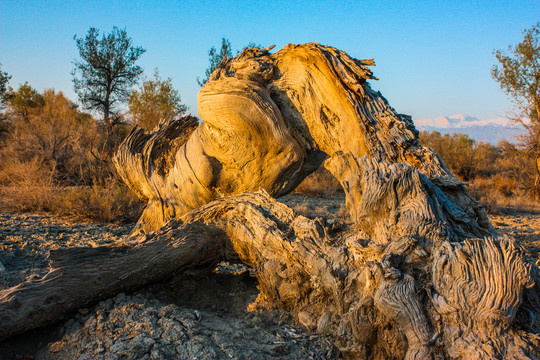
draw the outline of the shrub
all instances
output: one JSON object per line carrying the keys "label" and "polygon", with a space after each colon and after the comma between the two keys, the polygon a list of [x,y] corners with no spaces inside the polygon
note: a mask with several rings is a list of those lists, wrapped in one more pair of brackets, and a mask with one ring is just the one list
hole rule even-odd
{"label": "shrub", "polygon": [[496,169],[493,165],[498,157],[500,157],[500,149],[487,143],[478,142],[464,134],[448,134],[442,135],[437,132],[420,132],[419,139],[422,144],[434,150],[453,173],[462,180],[467,181],[481,175],[488,175],[493,173]]}
{"label": "shrub", "polygon": [[314,172],[304,179],[302,183],[295,189],[295,192],[305,195],[322,197],[331,195],[342,191],[342,187],[336,178],[325,168],[321,166]]}
{"label": "shrub", "polygon": [[[87,220],[107,222],[131,221],[138,217],[142,208],[141,202],[122,184],[115,178],[109,149],[106,145],[111,143],[111,139],[107,139],[103,126],[89,115],[78,111],[76,106],[60,92],[45,90],[42,95],[24,83],[17,92],[11,91],[7,107],[7,132],[0,146],[0,210],[11,212],[51,212]],[[114,135],[117,144],[128,131],[127,126],[116,126]]]}
{"label": "shrub", "polygon": [[469,190],[473,196],[480,200],[487,206],[488,210],[497,211],[504,207],[527,210],[539,208],[537,201],[540,195],[537,179],[535,158],[530,152],[506,141],[502,141],[496,146],[489,144],[475,141],[462,134],[442,135],[436,132],[431,133],[423,132],[419,134],[421,143],[437,152],[443,161],[455,175],[470,183]]}
{"label": "shrub", "polygon": [[51,182],[29,182],[16,185],[0,187],[0,211],[7,212],[48,212],[71,217],[78,220],[102,222],[124,223],[136,221],[142,213],[143,203],[124,185],[118,182],[114,177],[107,182],[101,185],[60,187]]}
{"label": "shrub", "polygon": [[528,196],[526,192],[520,191],[519,187],[515,187],[515,182],[511,179],[500,176],[495,176],[491,178],[477,178],[470,182],[468,189],[473,197],[479,200],[486,208],[489,213],[498,213],[510,211],[535,212],[540,210],[540,203],[532,197]]}
{"label": "shrub", "polygon": [[117,223],[134,222],[140,217],[143,207],[143,203],[125,185],[121,183],[115,178],[110,178],[104,183],[91,186],[84,186],[66,187],[58,190],[55,202],[56,212],[65,215],[72,216],[80,220],[86,220],[102,222],[113,222]]}
{"label": "shrub", "polygon": [[34,212],[49,211],[53,209],[54,195],[54,188],[53,169],[44,166],[41,160],[37,157],[26,161],[21,161],[15,158],[9,161],[4,158],[2,160],[2,167],[0,170],[0,184],[3,185],[0,189],[0,206],[4,211],[17,212]]}

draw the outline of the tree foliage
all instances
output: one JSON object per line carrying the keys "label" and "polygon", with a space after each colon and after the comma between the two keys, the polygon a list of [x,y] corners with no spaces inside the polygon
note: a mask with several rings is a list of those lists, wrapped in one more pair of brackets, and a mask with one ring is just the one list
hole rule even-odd
{"label": "tree foliage", "polygon": [[107,134],[111,134],[113,126],[117,124],[119,118],[115,116],[118,105],[125,102],[129,96],[132,88],[144,70],[135,63],[145,51],[142,47],[133,45],[131,38],[127,36],[126,30],[114,27],[111,33],[99,38],[99,31],[95,28],[90,28],[85,38],[75,38],[81,60],[74,62],[75,67],[72,72],[75,91],[85,108],[97,111],[102,115]]}
{"label": "tree foliage", "polygon": [[133,123],[149,131],[162,121],[170,120],[178,117],[186,112],[187,106],[181,103],[181,98],[179,92],[173,88],[171,77],[164,80],[161,79],[157,68],[156,67],[153,79],[145,79],[143,83],[138,90],[133,90],[128,102],[130,116]]}
{"label": "tree foliage", "polygon": [[491,71],[492,77],[498,82],[501,88],[517,105],[529,107],[533,106],[539,114],[540,112],[540,23],[538,23],[530,29],[523,31],[524,37],[523,41],[514,46],[508,46],[508,54],[499,49],[493,52],[501,66],[495,65]]}
{"label": "tree foliage", "polygon": [[520,123],[527,129],[527,135],[521,138],[523,145],[537,157],[539,166],[537,170],[540,175],[540,75],[540,23],[538,23],[531,28],[523,31],[523,41],[514,46],[508,46],[508,54],[499,49],[493,52],[500,65],[494,65],[491,71],[492,76],[499,84],[501,88],[512,100],[516,106],[517,113],[512,120]]}
{"label": "tree foliage", "polygon": [[197,81],[200,86],[202,86],[209,80],[210,76],[220,63],[224,59],[228,59],[233,57],[232,47],[229,40],[225,38],[222,38],[221,46],[219,53],[214,45],[208,52],[209,58],[209,65],[205,72],[205,76],[203,79],[197,78]]}
{"label": "tree foliage", "polygon": [[4,106],[5,106],[6,96],[8,89],[8,83],[11,78],[11,77],[7,72],[3,72],[1,69],[1,63],[0,65],[0,110],[3,110]]}
{"label": "tree foliage", "polygon": [[8,107],[8,113],[11,119],[15,121],[26,121],[34,109],[41,108],[44,104],[44,100],[42,95],[37,90],[33,88],[26,81],[24,84],[20,85],[17,92],[10,88],[6,95]]}
{"label": "tree foliage", "polygon": [[7,101],[9,97],[8,86],[9,81],[11,77],[8,73],[1,70],[1,63],[0,65],[0,140],[4,140],[5,136],[8,131],[9,127],[8,118],[4,112]]}

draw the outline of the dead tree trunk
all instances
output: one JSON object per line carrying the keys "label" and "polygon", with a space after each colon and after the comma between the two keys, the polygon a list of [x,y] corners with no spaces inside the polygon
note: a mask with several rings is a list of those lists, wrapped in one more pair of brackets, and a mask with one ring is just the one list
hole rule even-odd
{"label": "dead tree trunk", "polygon": [[[432,151],[421,146],[410,118],[397,114],[380,94],[373,92],[365,80],[373,77],[366,65],[372,62],[355,60],[337,49],[309,44],[287,47],[271,56],[266,49],[248,49],[216,70],[199,95],[199,112],[206,121],[197,127],[194,118],[168,124],[150,135],[134,129],[116,158],[116,165],[128,184],[149,202],[138,228],[149,235],[134,235],[129,246],[66,250],[52,254],[52,271],[40,281],[20,285],[0,293],[0,337],[4,337],[54,321],[67,311],[127,289],[133,289],[189,267],[205,272],[222,259],[241,261],[254,269],[259,282],[259,305],[288,309],[309,329],[334,334],[342,352],[352,358],[459,359],[534,359],[540,357],[536,322],[539,306],[538,268],[528,262],[514,239],[497,236],[483,209]],[[328,230],[323,219],[311,220],[298,215],[269,196],[287,193],[327,158],[325,165],[343,185],[355,228],[337,232]],[[266,190],[222,197],[220,196],[256,190],[260,187]]]}
{"label": "dead tree trunk", "polygon": [[[398,114],[387,102],[381,94],[372,90],[366,81],[374,78],[368,66],[373,64],[373,60],[355,60],[344,52],[331,47],[312,43],[303,45],[289,45],[274,54],[269,54],[269,49],[248,48],[235,58],[220,65],[199,93],[199,113],[204,122],[197,127],[194,118],[188,117],[168,124],[148,135],[139,129],[132,132],[115,157],[116,168],[126,183],[148,203],[138,227],[142,232],[155,231],[170,219],[175,219],[219,197],[263,188],[273,196],[282,196],[293,190],[305,177],[320,166],[325,159],[341,152],[355,157],[368,156],[376,161],[405,162],[418,168],[427,176],[448,183],[458,182],[434,152],[419,144],[416,131],[410,117]],[[469,210],[475,211],[480,221],[488,225],[487,215],[478,205]],[[456,197],[470,197],[462,187],[456,187]],[[169,161],[157,161],[165,156]]]}
{"label": "dead tree trunk", "polygon": [[[297,215],[288,207],[275,201],[265,192],[244,194],[219,199],[187,214],[182,219],[170,222],[158,233],[133,239],[137,246],[107,247],[65,250],[53,255],[52,271],[39,281],[23,284],[0,293],[0,336],[4,337],[55,321],[68,311],[119,292],[137,288],[188,268],[208,271],[221,259],[240,260],[254,269],[260,285],[259,303],[264,306],[284,308],[295,314],[306,327],[335,335],[343,353],[354,358],[395,358],[422,359],[437,356],[467,359],[500,358],[533,358],[538,355],[539,339],[523,330],[530,325],[538,290],[534,285],[531,265],[527,264],[520,249],[511,238],[472,239],[453,242],[443,239],[444,225],[438,215],[449,215],[444,208],[437,206],[438,194],[430,192],[423,184],[417,184],[421,192],[408,203],[399,198],[406,207],[425,202],[435,217],[406,236],[397,233],[384,243],[360,237],[355,230],[331,235],[322,220],[311,220]],[[390,222],[394,214],[390,212],[378,214]],[[414,178],[415,170],[397,174]],[[423,233],[424,229],[436,227],[440,231]],[[392,185],[399,194],[400,182]]]}
{"label": "dead tree trunk", "polygon": [[133,290],[150,283],[162,280],[177,271],[184,271],[188,269],[212,270],[220,260],[223,247],[223,234],[216,229],[196,223],[192,223],[162,230],[159,237],[142,236],[137,240],[138,246],[104,246],[93,248],[73,248],[54,250],[50,255],[50,272],[40,280],[27,282],[0,292],[0,339],[38,327],[56,322],[66,314],[95,301],[113,296],[120,292]]}

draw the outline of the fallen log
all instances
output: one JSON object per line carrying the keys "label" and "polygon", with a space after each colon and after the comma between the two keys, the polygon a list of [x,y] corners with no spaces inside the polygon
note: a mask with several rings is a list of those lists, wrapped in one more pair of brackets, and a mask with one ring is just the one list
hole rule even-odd
{"label": "fallen log", "polygon": [[[42,279],[0,292],[0,336],[6,337],[57,320],[67,312],[120,291],[134,289],[186,270],[209,271],[220,260],[240,261],[253,269],[259,282],[260,295],[253,307],[275,307],[289,310],[299,322],[311,330],[333,334],[343,354],[351,358],[398,359],[535,359],[540,357],[537,319],[540,302],[538,268],[526,260],[518,243],[495,232],[483,207],[466,192],[465,184],[456,179],[432,151],[420,145],[411,118],[396,113],[382,96],[369,88],[372,61],[354,59],[340,50],[316,44],[290,45],[272,55],[269,49],[251,48],[219,65],[199,95],[199,113],[205,121],[200,125],[192,117],[164,124],[151,134],[134,129],[115,157],[115,164],[128,185],[149,202],[135,232],[128,242],[114,247],[65,250],[51,254],[52,271]],[[272,198],[289,192],[322,162],[342,184],[354,226],[337,232],[327,227],[324,219],[308,220]]]}
{"label": "fallen log", "polygon": [[[510,353],[525,358],[538,355],[538,338],[521,330],[524,318],[517,313],[531,311],[521,305],[534,298],[534,284],[531,266],[523,258],[522,252],[512,239],[503,238],[473,239],[457,243],[441,239],[438,233],[394,238],[386,244],[359,238],[356,231],[331,235],[322,219],[311,220],[297,215],[285,205],[277,202],[263,191],[221,198],[187,214],[182,219],[169,222],[163,230],[157,233],[132,239],[137,245],[117,248],[85,248],[60,252],[74,257],[53,260],[51,272],[39,281],[20,285],[0,293],[0,334],[4,337],[55,321],[69,311],[110,296],[116,292],[130,290],[167,277],[172,273],[186,270],[209,271],[222,259],[241,261],[254,269],[261,292],[255,306],[283,308],[291,312],[308,328],[335,335],[342,352],[350,357],[401,358],[421,359],[451,354],[455,358],[503,358]],[[496,340],[488,339],[487,334],[497,334]]]}
{"label": "fallen log", "polygon": [[185,271],[189,269],[213,270],[221,258],[223,237],[218,230],[198,223],[192,223],[165,230],[150,241],[148,235],[137,240],[138,246],[106,246],[82,248],[70,248],[54,250],[50,255],[50,270],[42,279],[26,282],[14,287],[0,291],[0,339],[19,333],[56,322],[69,313],[101,299],[105,299],[124,291],[130,291],[163,279],[178,271]]}

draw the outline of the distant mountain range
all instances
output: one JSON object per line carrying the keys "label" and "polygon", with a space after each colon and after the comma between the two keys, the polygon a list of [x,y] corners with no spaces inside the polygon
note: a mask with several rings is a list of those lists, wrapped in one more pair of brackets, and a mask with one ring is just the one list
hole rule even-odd
{"label": "distant mountain range", "polygon": [[436,131],[442,134],[453,133],[463,133],[476,140],[480,141],[489,142],[495,144],[502,140],[506,140],[510,142],[516,142],[516,136],[524,131],[522,127],[511,122],[510,120],[502,118],[486,119],[480,119],[472,116],[461,114],[450,116],[443,116],[433,119],[414,120],[416,128],[420,131]]}

